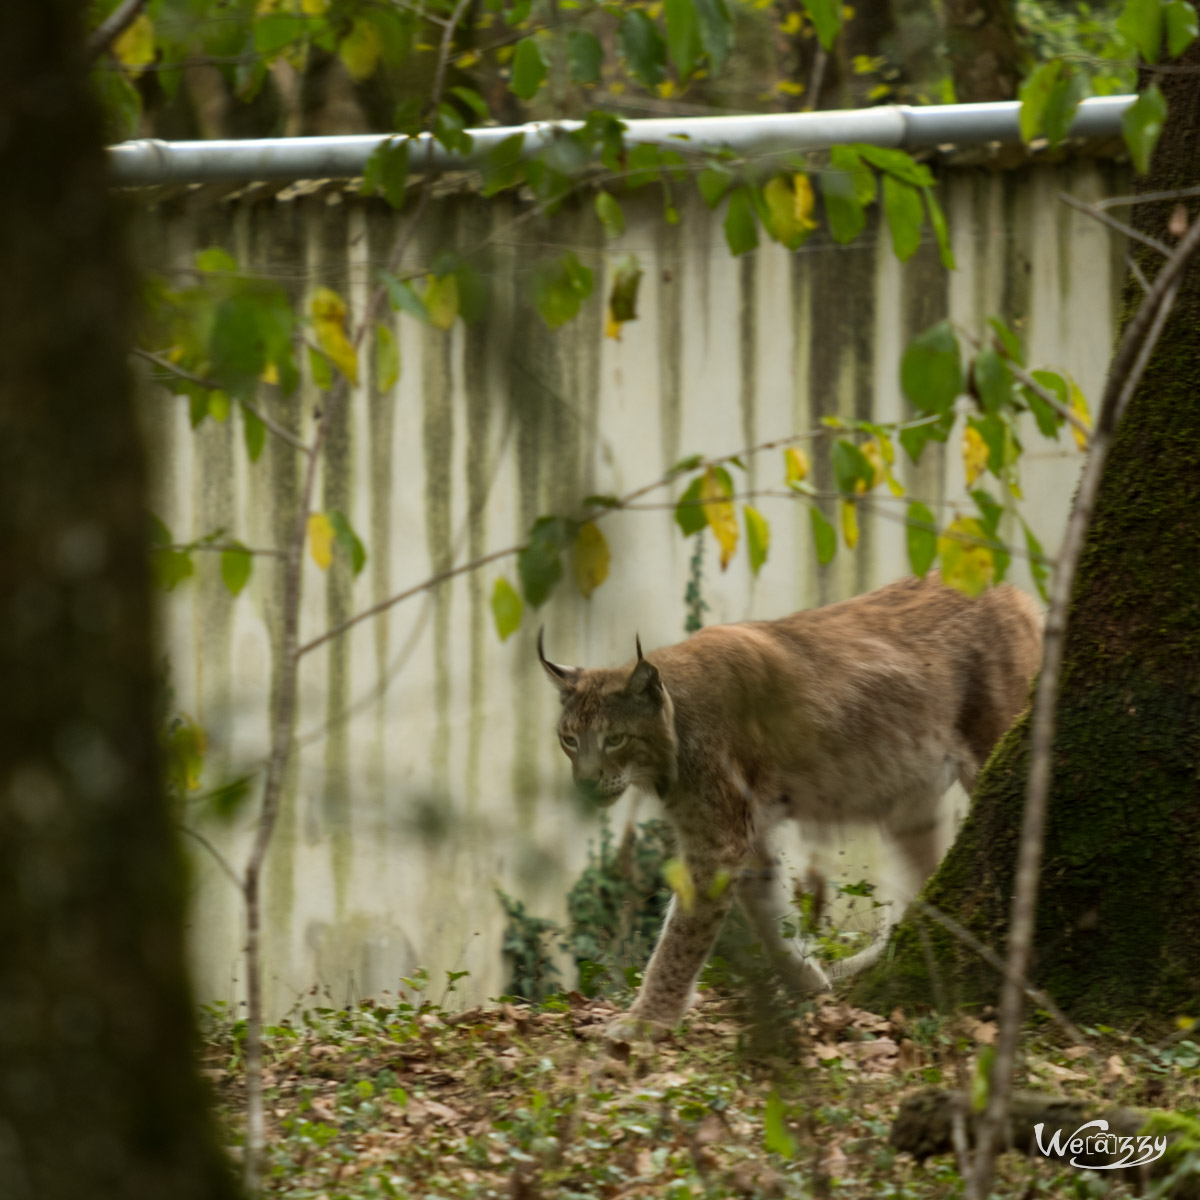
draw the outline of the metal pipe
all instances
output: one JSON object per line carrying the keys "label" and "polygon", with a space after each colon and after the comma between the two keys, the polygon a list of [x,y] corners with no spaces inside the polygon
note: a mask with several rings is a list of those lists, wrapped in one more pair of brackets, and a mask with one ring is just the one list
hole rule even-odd
{"label": "metal pipe", "polygon": [[[1019,101],[921,107],[885,106],[857,110],[729,116],[638,119],[624,121],[626,142],[655,144],[683,151],[727,148],[747,158],[822,148],[855,141],[909,150],[949,144],[958,146],[1020,142]],[[353,178],[362,175],[367,158],[388,136],[367,135],[177,142],[145,139],[118,144],[108,149],[112,180],[117,186]],[[523,156],[530,156],[562,130],[577,130],[582,122],[565,120],[512,127],[489,127],[470,130],[474,145],[467,155],[451,154],[435,142],[432,162],[438,171],[479,167],[495,144],[518,132],[525,133]],[[1070,129],[1071,138],[1120,137],[1122,116],[1136,97],[1125,95],[1083,100]],[[428,136],[423,134],[409,161],[424,163]]]}

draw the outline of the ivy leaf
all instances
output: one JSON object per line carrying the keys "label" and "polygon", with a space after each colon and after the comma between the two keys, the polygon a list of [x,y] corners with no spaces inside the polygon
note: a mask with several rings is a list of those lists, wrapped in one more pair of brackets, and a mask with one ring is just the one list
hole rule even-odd
{"label": "ivy leaf", "polygon": [[601,79],[601,70],[604,54],[603,47],[595,35],[585,30],[573,30],[568,37],[567,47],[570,78],[573,83],[582,85],[599,83]]}
{"label": "ivy leaf", "polygon": [[1189,0],[1171,0],[1163,8],[1167,29],[1168,52],[1172,58],[1178,58],[1198,36],[1197,10]]}
{"label": "ivy leaf", "polygon": [[1157,85],[1153,83],[1140,93],[1135,101],[1125,112],[1122,118],[1124,137],[1137,171],[1143,174],[1148,170],[1151,156],[1161,132],[1167,109],[1165,98]]}
{"label": "ivy leaf", "polygon": [[995,573],[995,563],[992,551],[988,546],[979,544],[978,539],[990,540],[986,530],[978,519],[960,517],[953,521],[937,539],[943,581],[970,596],[977,596],[993,583]]}
{"label": "ivy leaf", "polygon": [[841,25],[841,5],[838,0],[802,0],[803,6],[814,25],[821,45],[826,51],[830,51]]}
{"label": "ivy leaf", "polygon": [[1139,51],[1143,59],[1150,63],[1157,62],[1161,50],[1163,5],[1160,0],[1126,0],[1126,4],[1117,22],[1118,31],[1127,37]]}
{"label": "ivy leaf", "polygon": [[736,256],[746,253],[758,247],[758,240],[753,201],[750,189],[740,185],[730,196],[724,224],[724,232],[731,253]]}
{"label": "ivy leaf", "polygon": [[353,385],[358,383],[357,359],[355,351],[346,334],[347,308],[345,303],[337,293],[326,287],[317,287],[309,305],[319,346],[326,355]]}
{"label": "ivy leaf", "polygon": [[655,23],[642,11],[633,8],[627,12],[621,21],[618,30],[618,39],[630,69],[637,79],[650,88],[656,87],[666,76],[666,45]]}
{"label": "ivy leaf", "polygon": [[948,415],[957,396],[963,391],[963,378],[958,341],[948,321],[943,320],[914,337],[905,350],[901,366],[901,387],[906,397],[921,412]]}
{"label": "ivy leaf", "polygon": [[252,556],[243,544],[235,542],[223,551],[221,557],[221,572],[223,581],[231,595],[235,597],[242,591],[249,579],[252,567]]}
{"label": "ivy leaf", "polygon": [[524,599],[536,609],[542,606],[563,576],[561,553],[573,540],[571,527],[563,518],[547,516],[537,519],[532,527],[528,544],[519,552],[517,564]]}
{"label": "ivy leaf", "polygon": [[451,329],[459,315],[460,307],[459,281],[456,274],[449,273],[439,277],[431,274],[427,276],[426,288],[423,297],[423,303],[428,315],[428,320],[433,326],[445,332]]}
{"label": "ivy leaf", "polygon": [[251,462],[256,462],[261,455],[265,442],[266,427],[258,416],[243,405],[241,407],[244,442],[248,456]]}
{"label": "ivy leaf", "polygon": [[895,254],[903,262],[912,257],[920,245],[923,214],[920,190],[890,174],[885,174],[883,180],[883,197]]}
{"label": "ivy leaf", "polygon": [[376,324],[374,345],[375,383],[378,392],[389,392],[399,379],[400,369],[399,351],[394,337],[389,327],[382,323]]}
{"label": "ivy leaf", "polygon": [[558,258],[542,264],[535,270],[533,282],[535,307],[551,330],[558,328],[577,315],[584,300],[591,295],[594,284],[592,271],[581,263],[573,252],[568,252]]}
{"label": "ivy leaf", "polygon": [[700,504],[703,476],[697,476],[680,497],[675,510],[675,518],[685,536],[691,536],[708,526],[704,507]]}
{"label": "ivy leaf", "polygon": [[764,1115],[764,1144],[767,1151],[788,1159],[794,1157],[797,1151],[797,1145],[786,1123],[783,1103],[777,1091],[773,1090],[768,1095]]}
{"label": "ivy leaf", "polygon": [[524,605],[521,597],[504,576],[500,576],[495,582],[491,600],[491,608],[497,632],[502,642],[518,629],[522,618]]}
{"label": "ivy leaf", "polygon": [[701,477],[699,496],[704,503],[703,510],[708,525],[712,530],[721,550],[721,570],[725,571],[735,552],[739,535],[734,506],[729,499],[733,492],[732,480],[723,468],[709,466]]}
{"label": "ivy leaf", "polygon": [[588,521],[580,527],[573,549],[573,571],[576,583],[582,595],[588,599],[608,576],[611,556],[608,544],[600,528],[593,522]]}
{"label": "ivy leaf", "polygon": [[923,579],[937,555],[937,538],[933,513],[923,504],[914,500],[908,507],[907,514],[906,535],[907,547],[910,565],[914,574]]}
{"label": "ivy leaf", "polygon": [[768,555],[770,540],[770,531],[768,523],[758,510],[751,506],[743,505],[743,511],[746,528],[747,546],[750,567],[753,575],[757,576]]}
{"label": "ivy leaf", "polygon": [[990,347],[985,346],[975,357],[972,370],[975,393],[983,410],[989,414],[998,413],[1012,398],[1012,377],[1006,362]]}
{"label": "ivy leaf", "polygon": [[815,504],[809,508],[813,529],[814,540],[819,564],[823,566],[828,564],[834,557],[837,546],[836,534],[833,527],[821,511]]}
{"label": "ivy leaf", "polygon": [[522,100],[530,100],[540,88],[547,75],[547,66],[538,40],[533,37],[525,37],[518,43],[513,57],[510,90]]}
{"label": "ivy leaf", "polygon": [[333,510],[327,514],[329,523],[333,530],[338,547],[348,556],[355,578],[359,575],[365,566],[367,558],[365,547],[343,513]]}
{"label": "ivy leaf", "polygon": [[625,229],[625,219],[623,211],[618,201],[608,191],[600,190],[597,194],[595,202],[596,213],[601,222],[607,237],[614,238],[621,236]]}

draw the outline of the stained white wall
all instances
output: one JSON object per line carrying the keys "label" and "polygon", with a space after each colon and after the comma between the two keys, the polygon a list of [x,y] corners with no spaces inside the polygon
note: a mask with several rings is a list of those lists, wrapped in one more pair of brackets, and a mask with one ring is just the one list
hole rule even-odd
{"label": "stained white wall", "polygon": [[[816,427],[823,414],[897,419],[908,411],[898,388],[898,360],[908,337],[944,315],[977,332],[991,313],[1004,313],[1025,335],[1032,363],[1068,371],[1093,400],[1100,394],[1112,339],[1121,259],[1104,231],[1054,198],[1061,189],[1088,199],[1118,190],[1117,169],[1096,160],[1007,171],[947,167],[940,183],[959,269],[945,273],[929,243],[905,266],[894,260],[887,232],[873,225],[850,247],[836,247],[819,235],[792,255],[772,243],[737,261],[727,254],[719,217],[689,202],[678,227],[665,226],[655,188],[626,200],[627,233],[606,245],[588,203],[549,222],[517,222],[519,201],[444,194],[408,264],[429,263],[447,245],[463,250],[490,236],[492,248],[477,259],[492,303],[482,324],[444,334],[389,313],[402,355],[401,379],[388,395],[356,388],[318,486],[318,506],[344,509],[368,546],[368,566],[356,581],[306,562],[301,640],[443,568],[519,542],[537,514],[572,510],[587,493],[622,493],[654,480],[686,453],[719,454]],[[586,602],[567,584],[505,644],[493,632],[487,600],[508,559],[414,597],[309,656],[303,664],[298,757],[271,853],[266,890],[267,1003],[278,1013],[318,983],[338,1002],[390,988],[415,967],[469,969],[468,998],[495,994],[504,985],[497,886],[555,918],[598,826],[571,796],[568,765],[553,737],[556,701],[537,668],[533,638],[542,620],[553,657],[594,666],[627,660],[637,631],[648,648],[681,638],[690,552],[672,521],[670,488],[647,494],[650,511],[611,513],[602,525],[614,553],[609,580]],[[386,261],[398,223],[383,207],[342,192],[218,200],[205,191],[143,207],[138,238],[147,267],[168,275],[208,244],[225,245],[247,270],[281,280],[300,304],[315,285],[335,287],[360,313],[376,267]],[[197,554],[197,574],[164,601],[163,633],[177,708],[199,720],[211,739],[206,785],[260,764],[266,754],[273,637],[278,633],[279,580],[275,559],[257,558],[251,585],[234,601],[221,585],[217,555]],[[273,438],[259,463],[247,462],[236,418],[190,429],[186,401],[154,392],[148,414],[159,513],[181,542],[221,528],[255,548],[281,545],[299,484],[298,456]],[[767,495],[756,502],[773,527],[769,562],[754,581],[742,552],[722,575],[710,544],[703,584],[712,622],[774,616],[871,588],[907,573],[903,525],[868,518],[858,551],[817,567],[804,505]],[[191,937],[199,989],[205,998],[239,998],[243,935],[237,897],[212,860],[196,852]],[[1080,459],[1068,437],[1048,445],[1031,428],[1022,469],[1026,513],[1050,553],[1056,549]],[[576,322],[552,333],[528,309],[523,287],[537,257],[569,246],[596,272],[595,294]],[[913,494],[948,514],[964,493],[957,437],[903,472]],[[615,340],[604,338],[602,304],[617,260],[634,252],[645,269],[637,319]],[[815,853],[833,875],[851,879],[881,870],[873,835],[820,845]],[[260,397],[278,421],[306,433],[318,396],[306,378],[300,397]],[[236,864],[247,851],[247,829],[202,820],[202,832]],[[747,458],[748,489],[781,489],[780,450]],[[633,811],[628,799],[613,814],[618,829]],[[831,475],[817,450],[817,485]],[[1011,578],[1029,584],[1018,559]]]}

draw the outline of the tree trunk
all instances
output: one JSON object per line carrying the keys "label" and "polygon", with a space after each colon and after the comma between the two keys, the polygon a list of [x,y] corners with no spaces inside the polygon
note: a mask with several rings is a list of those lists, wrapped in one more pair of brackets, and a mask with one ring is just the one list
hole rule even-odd
{"label": "tree trunk", "polygon": [[943,17],[944,31],[957,103],[967,103],[1015,99],[1022,71],[1023,56],[1011,0],[946,0]]}
{"label": "tree trunk", "polygon": [[85,6],[71,0],[9,0],[0,7],[0,547],[0,1104],[0,1195],[7,1200],[206,1200],[233,1195],[192,1057],[194,1029],[182,947],[183,869],[160,786],[155,731],[156,698],[143,466],[125,357],[130,341],[132,282],[106,178],[99,116],[86,80],[81,25]]}
{"label": "tree trunk", "polygon": [[[1176,304],[1113,443],[1080,565],[1067,630],[1032,979],[1077,1020],[1121,1024],[1138,1016],[1158,1021],[1193,1011],[1200,986],[1200,643],[1200,318],[1200,263],[1185,270]],[[925,901],[957,918],[986,945],[1002,950],[1009,916],[1018,834],[1027,778],[1028,720],[1024,717],[999,745],[983,774],[959,838],[923,893]],[[912,914],[895,932],[887,961],[856,982],[855,999],[875,1006],[932,999],[931,966],[952,1004],[992,1002],[999,992],[999,975],[939,927]],[[1194,71],[1159,76],[1170,113],[1142,189],[1148,193],[1200,183],[1196,139],[1200,126],[1199,42],[1181,60]],[[1138,229],[1171,243],[1168,222],[1174,201],[1135,206],[1132,221]],[[1126,320],[1140,303],[1140,289],[1131,279],[1124,295]],[[1151,274],[1163,260],[1140,246],[1141,267]],[[1200,203],[1186,201],[1190,220],[1200,216]]]}

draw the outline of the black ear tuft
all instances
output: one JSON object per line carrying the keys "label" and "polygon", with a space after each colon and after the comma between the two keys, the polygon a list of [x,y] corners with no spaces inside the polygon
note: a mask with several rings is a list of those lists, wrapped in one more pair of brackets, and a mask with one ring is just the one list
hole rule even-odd
{"label": "black ear tuft", "polygon": [[640,641],[640,635],[635,634],[635,641],[637,653],[637,658],[640,663],[644,658],[642,647]]}
{"label": "black ear tuft", "polygon": [[539,661],[550,679],[562,692],[574,687],[581,673],[580,668],[565,666],[551,662],[544,655],[544,625],[539,630],[537,641],[537,645]]}
{"label": "black ear tuft", "polygon": [[660,672],[649,660],[641,657],[635,666],[625,686],[625,693],[632,696],[642,696],[655,701],[660,701],[663,694],[663,687]]}

